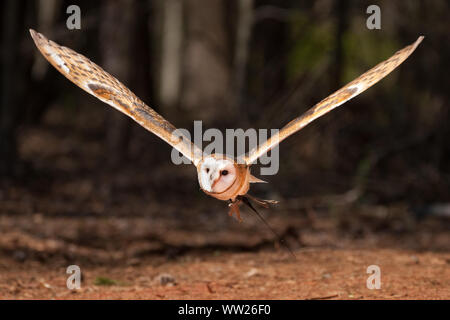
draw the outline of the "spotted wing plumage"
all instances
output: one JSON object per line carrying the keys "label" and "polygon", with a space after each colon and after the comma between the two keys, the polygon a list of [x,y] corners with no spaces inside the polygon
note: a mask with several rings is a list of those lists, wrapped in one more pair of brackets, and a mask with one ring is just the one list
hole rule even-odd
{"label": "spotted wing plumage", "polygon": [[396,52],[393,56],[377,65],[342,88],[315,105],[299,117],[296,118],[283,127],[280,131],[269,139],[264,143],[256,147],[249,152],[245,159],[246,163],[249,165],[255,162],[258,158],[266,153],[292,134],[300,130],[308,124],[361,93],[382,79],[399,66],[402,62],[408,58],[421,42],[424,37],[420,36],[414,43]]}
{"label": "spotted wing plumage", "polygon": [[130,90],[124,85],[97,65],[84,56],[67,47],[61,46],[42,35],[34,30],[29,31],[37,47],[46,59],[61,73],[67,78],[82,89],[130,117],[142,126],[162,139],[174,147],[195,164],[196,166],[202,157],[202,151],[188,139],[177,132],[175,127],[150,107],[142,101]]}

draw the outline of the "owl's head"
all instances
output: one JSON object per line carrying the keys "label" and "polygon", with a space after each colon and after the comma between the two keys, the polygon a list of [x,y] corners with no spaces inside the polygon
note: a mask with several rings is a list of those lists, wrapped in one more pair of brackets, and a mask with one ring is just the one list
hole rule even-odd
{"label": "owl's head", "polygon": [[237,178],[237,172],[235,162],[229,158],[222,155],[211,155],[206,157],[199,163],[198,170],[198,175],[199,183],[202,189],[210,193],[221,193],[225,191],[231,187],[234,183]]}

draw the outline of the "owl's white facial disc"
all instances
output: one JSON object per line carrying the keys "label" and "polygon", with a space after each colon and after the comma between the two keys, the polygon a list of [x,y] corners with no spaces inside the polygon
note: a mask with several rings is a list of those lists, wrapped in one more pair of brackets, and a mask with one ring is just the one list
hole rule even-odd
{"label": "owl's white facial disc", "polygon": [[199,173],[199,182],[201,187],[208,192],[216,193],[220,193],[224,191],[230,187],[234,182],[236,178],[236,170],[233,162],[229,160],[225,159],[218,159],[211,157],[209,157],[204,159],[201,165]]}

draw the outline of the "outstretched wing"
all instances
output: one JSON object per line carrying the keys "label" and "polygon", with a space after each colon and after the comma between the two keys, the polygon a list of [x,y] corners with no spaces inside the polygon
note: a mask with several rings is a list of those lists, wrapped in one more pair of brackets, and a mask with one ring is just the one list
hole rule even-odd
{"label": "outstretched wing", "polygon": [[97,65],[84,56],[66,47],[61,46],[35,31],[30,29],[30,33],[37,47],[46,59],[63,75],[82,89],[130,117],[142,126],[168,143],[197,165],[202,156],[202,151],[187,138],[176,131],[175,127],[142,101],[131,91],[114,77],[109,74]]}
{"label": "outstretched wing", "polygon": [[414,43],[398,51],[390,58],[380,63],[345,86],[320,102],[300,116],[296,118],[283,127],[280,131],[269,139],[264,143],[252,149],[246,157],[245,162],[249,165],[255,162],[261,156],[266,153],[289,136],[300,130],[308,124],[361,93],[382,79],[391,72],[410,56],[410,55],[422,41],[424,37],[420,36]]}

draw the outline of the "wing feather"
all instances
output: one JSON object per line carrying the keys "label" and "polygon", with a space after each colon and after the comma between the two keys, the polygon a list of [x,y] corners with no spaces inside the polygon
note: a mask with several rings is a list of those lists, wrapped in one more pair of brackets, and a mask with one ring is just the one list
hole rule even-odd
{"label": "wing feather", "polygon": [[382,79],[400,65],[403,61],[407,59],[422,41],[424,37],[420,36],[414,43],[398,51],[390,58],[380,63],[345,86],[318,103],[299,117],[296,118],[283,127],[277,134],[273,136],[264,143],[251,150],[245,160],[248,165],[254,163],[258,158],[266,153],[289,136],[300,130],[313,121],[358,95]]}
{"label": "wing feather", "polygon": [[154,110],[142,101],[130,90],[124,85],[97,65],[84,56],[67,47],[61,46],[35,31],[30,29],[30,33],[37,47],[43,55],[58,71],[75,84],[87,92],[130,117],[142,126],[168,143],[197,165],[202,156],[201,150],[186,137],[177,132],[175,127]]}

